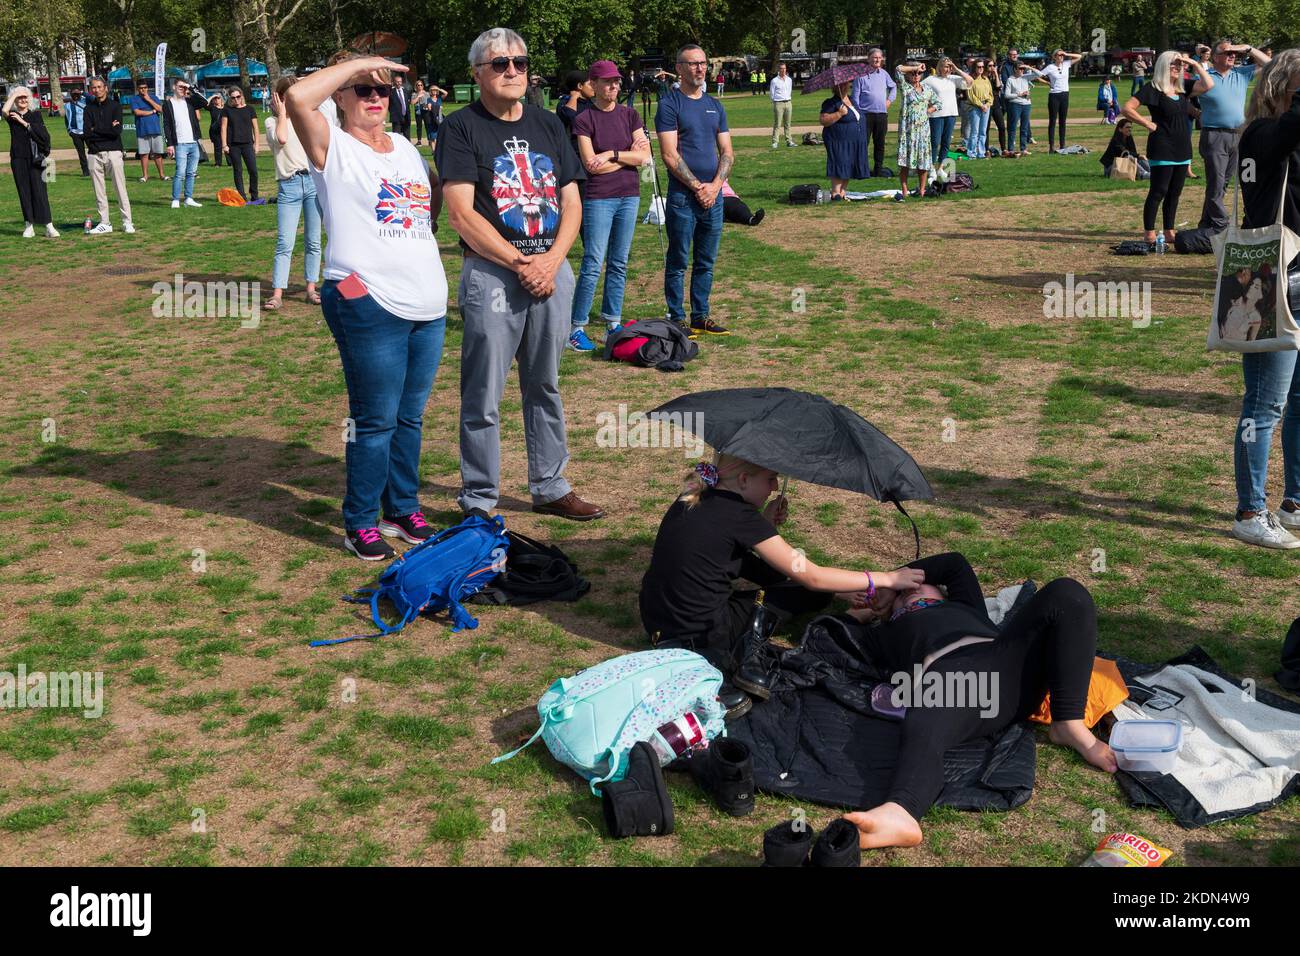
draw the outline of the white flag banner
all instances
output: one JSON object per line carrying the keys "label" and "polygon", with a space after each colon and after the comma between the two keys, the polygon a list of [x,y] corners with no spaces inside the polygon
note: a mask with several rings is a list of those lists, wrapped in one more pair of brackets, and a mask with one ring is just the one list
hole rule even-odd
{"label": "white flag banner", "polygon": [[155,53],[154,76],[154,88],[155,98],[160,102],[165,97],[166,83],[165,67],[167,48],[167,43],[163,42],[158,45]]}

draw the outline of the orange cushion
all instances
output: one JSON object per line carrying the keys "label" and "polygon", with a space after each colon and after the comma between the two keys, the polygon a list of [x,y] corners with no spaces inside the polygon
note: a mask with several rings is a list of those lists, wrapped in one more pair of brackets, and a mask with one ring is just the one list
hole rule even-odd
{"label": "orange cushion", "polygon": [[[1129,697],[1127,687],[1116,664],[1112,661],[1095,657],[1090,680],[1084,720],[1089,729],[1094,727],[1100,719]],[[1049,693],[1044,699],[1037,712],[1030,716],[1030,720],[1046,724],[1051,724]]]}
{"label": "orange cushion", "polygon": [[219,203],[226,206],[238,207],[246,204],[244,199],[234,188],[228,187],[224,187],[218,190],[217,197]]}

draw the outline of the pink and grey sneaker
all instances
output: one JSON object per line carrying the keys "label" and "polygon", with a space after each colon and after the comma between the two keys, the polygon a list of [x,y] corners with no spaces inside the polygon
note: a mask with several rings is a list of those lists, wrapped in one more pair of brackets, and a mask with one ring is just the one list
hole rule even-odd
{"label": "pink and grey sneaker", "polygon": [[362,560],[377,561],[392,558],[395,554],[394,550],[384,542],[378,529],[373,527],[359,529],[353,532],[348,532],[345,539],[345,547]]}
{"label": "pink and grey sneaker", "polygon": [[382,535],[399,538],[411,544],[418,544],[426,540],[434,534],[434,528],[428,524],[421,511],[417,511],[408,515],[396,517],[385,516],[379,521],[378,530]]}

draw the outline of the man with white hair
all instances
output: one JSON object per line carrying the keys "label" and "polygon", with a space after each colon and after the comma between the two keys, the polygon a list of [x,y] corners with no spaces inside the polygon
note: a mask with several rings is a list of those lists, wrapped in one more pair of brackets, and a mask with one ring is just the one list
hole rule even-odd
{"label": "man with white hair", "polygon": [[582,214],[578,183],[586,175],[559,117],[524,102],[530,62],[524,40],[511,29],[495,28],[481,33],[470,48],[469,61],[481,98],[448,117],[438,134],[434,158],[443,184],[450,225],[459,235],[464,259],[457,298],[465,325],[462,342],[460,444],[462,488],[458,500],[462,510],[489,512],[498,505],[500,481],[499,407],[512,359],[518,359],[528,465],[528,480],[534,512],[578,520],[602,518],[604,510],[578,497],[562,474],[568,461],[564,411],[558,385],[558,366],[568,338],[575,279],[566,256],[578,233]]}
{"label": "man with white hair", "polygon": [[879,47],[869,49],[867,72],[854,80],[850,96],[866,119],[867,136],[873,145],[871,176],[892,178],[894,172],[884,167],[885,141],[888,129],[888,113],[897,93],[897,85],[884,67],[884,53]]}

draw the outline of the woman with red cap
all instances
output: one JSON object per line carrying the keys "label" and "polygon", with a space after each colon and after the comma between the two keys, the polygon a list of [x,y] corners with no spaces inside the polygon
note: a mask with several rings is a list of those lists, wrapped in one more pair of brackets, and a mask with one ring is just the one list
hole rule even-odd
{"label": "woman with red cap", "polygon": [[580,157],[588,175],[583,203],[582,232],[584,255],[573,298],[569,348],[585,352],[596,348],[585,331],[603,263],[606,275],[600,315],[610,333],[620,328],[627,264],[638,212],[641,185],[637,169],[650,161],[650,144],[641,117],[634,109],[618,102],[622,79],[617,66],[607,59],[594,62],[586,75],[593,92],[591,107],[575,116],[572,127]]}

